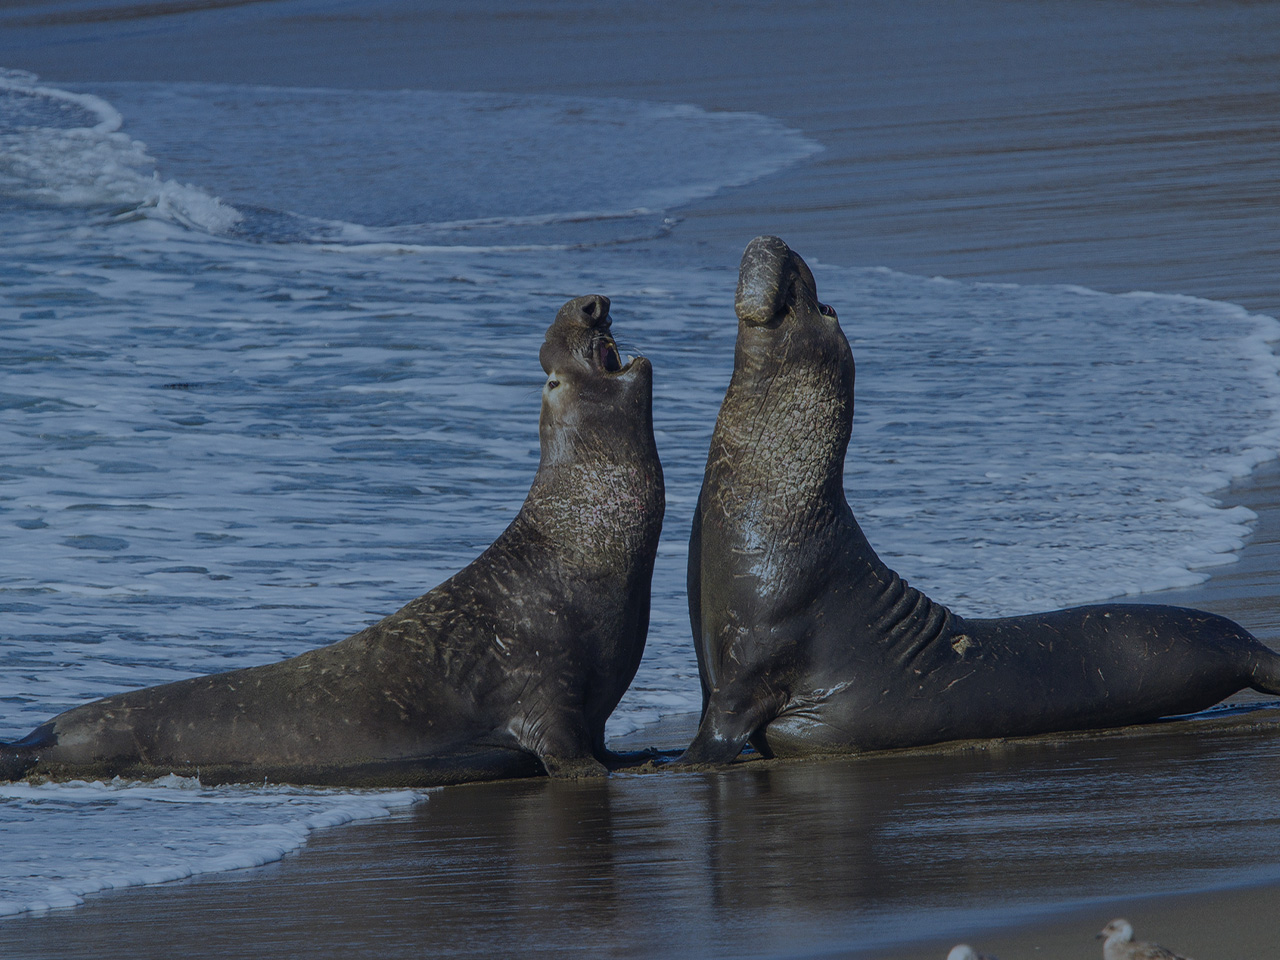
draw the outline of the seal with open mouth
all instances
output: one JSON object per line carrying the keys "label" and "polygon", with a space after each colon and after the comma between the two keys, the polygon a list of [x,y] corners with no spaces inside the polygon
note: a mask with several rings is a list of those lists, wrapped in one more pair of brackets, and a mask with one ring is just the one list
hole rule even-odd
{"label": "seal with open mouth", "polygon": [[1230,619],[1166,605],[1107,604],[1004,619],[964,619],[910,586],[880,560],[865,538],[844,496],[843,468],[853,420],[854,361],[834,310],[819,302],[809,266],[777,237],[759,237],[743,253],[735,306],[739,321],[734,372],[715,426],[691,538],[688,579],[690,614],[704,697],[701,726],[681,761],[691,763],[731,761],[749,740],[764,756],[818,755],[1131,724],[1202,709],[1245,687],[1280,695],[1280,657]]}
{"label": "seal with open mouth", "polygon": [[647,635],[652,572],[664,507],[664,487],[651,421],[652,367],[644,357],[622,359],[610,332],[609,299],[588,295],[565,304],[548,331],[539,356],[546,374],[540,421],[541,460],[528,497],[513,522],[481,556],[450,579],[385,619],[338,643],[281,662],[118,694],[66,711],[16,743],[0,744],[0,780],[32,773],[56,777],[196,775],[205,783],[258,781],[354,785],[428,785],[527,775],[591,775],[605,772],[604,724],[636,673]]}

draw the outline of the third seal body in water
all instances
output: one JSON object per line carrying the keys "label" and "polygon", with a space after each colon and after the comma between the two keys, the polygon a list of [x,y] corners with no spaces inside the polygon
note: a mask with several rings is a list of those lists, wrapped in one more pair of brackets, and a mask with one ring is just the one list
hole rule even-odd
{"label": "third seal body in water", "polygon": [[881,561],[862,533],[845,497],[843,469],[853,418],[854,360],[834,310],[818,301],[813,275],[803,260],[776,237],[760,237],[748,245],[742,261],[735,305],[739,321],[734,370],[714,431],[691,538],[688,580],[690,613],[703,691],[703,715],[696,737],[681,759],[692,763],[730,761],[749,740],[763,755],[796,756],[915,746],[957,739],[1001,737],[1138,723],[1204,708],[1245,687],[1280,695],[1280,657],[1236,623],[1212,614],[1170,606],[1106,604],[1000,619],[965,619],[913,588]]}
{"label": "third seal body in water", "polygon": [[0,744],[0,781],[33,772],[57,777],[199,775],[203,782],[260,781],[356,785],[425,785],[536,774],[577,775],[605,772],[604,724],[636,673],[647,637],[652,572],[664,507],[663,480],[651,426],[652,369],[643,357],[624,363],[610,334],[609,300],[590,295],[567,302],[548,331],[539,356],[546,374],[540,422],[541,460],[528,497],[511,525],[469,566],[405,607],[343,641],[276,663],[117,694],[64,712],[16,743]]}

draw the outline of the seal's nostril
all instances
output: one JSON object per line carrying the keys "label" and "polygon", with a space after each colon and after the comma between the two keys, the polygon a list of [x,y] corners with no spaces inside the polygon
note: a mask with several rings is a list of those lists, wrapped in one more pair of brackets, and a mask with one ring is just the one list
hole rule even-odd
{"label": "seal's nostril", "polygon": [[604,325],[607,321],[610,305],[609,299],[601,295],[592,295],[584,299],[581,309],[588,326]]}
{"label": "seal's nostril", "polygon": [[544,370],[549,372],[557,362],[558,352],[565,350],[590,355],[594,348],[593,338],[581,337],[583,331],[607,331],[611,325],[609,298],[598,293],[576,298],[565,303],[557,313],[555,321],[549,330],[540,355]]}

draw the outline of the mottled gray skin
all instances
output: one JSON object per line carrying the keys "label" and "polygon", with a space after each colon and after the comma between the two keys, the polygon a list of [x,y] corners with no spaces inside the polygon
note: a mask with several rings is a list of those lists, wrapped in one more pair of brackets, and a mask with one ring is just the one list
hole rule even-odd
{"label": "mottled gray skin", "polygon": [[526,775],[592,775],[605,773],[604,724],[631,681],[641,659],[648,627],[651,577],[664,507],[663,481],[651,421],[652,368],[644,357],[622,364],[611,336],[608,299],[590,295],[566,303],[548,332],[539,357],[547,374],[540,421],[541,462],[527,498],[514,521],[480,557],[453,577],[390,616],[341,642],[280,662],[111,696],[62,713],[17,744],[0,744],[0,780],[33,773],[57,777],[198,774],[203,782],[256,781],[357,785],[426,785]]}
{"label": "mottled gray skin", "polygon": [[965,620],[910,586],[880,560],[866,540],[846,501],[842,473],[853,417],[854,364],[850,347],[832,308],[819,303],[812,274],[801,258],[775,237],[759,237],[745,249],[735,305],[739,321],[734,373],[717,420],[691,537],[689,568],[690,615],[705,698],[698,734],[681,759],[687,763],[723,762],[735,758],[748,740],[765,756],[818,755],[1131,724],[1202,709],[1245,687],[1280,695],[1280,658],[1236,623],[1211,614],[1169,606],[1110,604],[1002,619]]}

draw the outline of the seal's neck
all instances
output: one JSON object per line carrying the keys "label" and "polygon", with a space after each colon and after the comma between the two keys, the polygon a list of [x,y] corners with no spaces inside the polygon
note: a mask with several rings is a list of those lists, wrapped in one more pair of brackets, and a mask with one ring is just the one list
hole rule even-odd
{"label": "seal's neck", "polygon": [[613,437],[602,443],[579,443],[573,455],[542,463],[516,522],[536,533],[539,540],[555,545],[557,555],[586,572],[597,569],[630,570],[646,556],[651,567],[664,510],[664,491],[662,471],[650,431],[647,439]]}
{"label": "seal's neck", "polygon": [[788,357],[798,346],[788,337],[766,352],[743,344],[749,333],[740,334],[734,373],[714,429],[707,473],[720,473],[719,488],[730,498],[746,501],[767,501],[765,515],[848,512],[843,485],[844,460],[850,437],[853,412],[853,364],[810,364]]}

